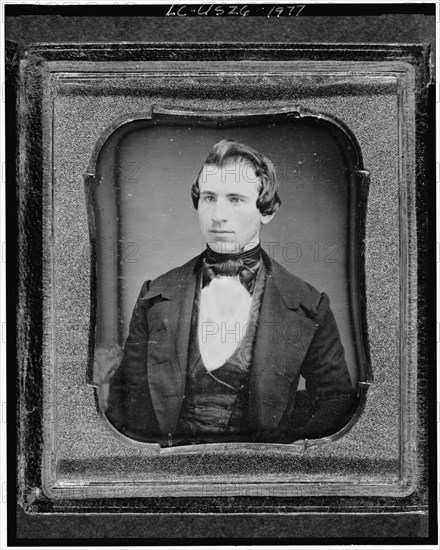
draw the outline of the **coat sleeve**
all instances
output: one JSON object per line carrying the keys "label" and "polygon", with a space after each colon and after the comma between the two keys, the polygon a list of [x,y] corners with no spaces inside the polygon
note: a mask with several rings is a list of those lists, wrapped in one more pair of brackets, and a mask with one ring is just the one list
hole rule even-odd
{"label": "coat sleeve", "polygon": [[353,409],[354,402],[352,386],[336,321],[330,307],[330,301],[326,294],[322,293],[317,309],[316,320],[318,327],[301,369],[301,373],[305,379],[307,392],[315,400],[315,410],[313,414],[303,427],[297,431],[297,437],[317,438],[326,436],[336,432],[345,424]]}
{"label": "coat sleeve", "polygon": [[142,286],[132,314],[128,336],[126,340],[122,362],[111,379],[110,384],[107,417],[116,428],[125,435],[135,439],[148,440],[148,436],[158,432],[156,418],[152,407],[147,378],[147,358],[149,334],[146,313],[147,303],[142,298],[148,290],[150,281],[146,281]]}

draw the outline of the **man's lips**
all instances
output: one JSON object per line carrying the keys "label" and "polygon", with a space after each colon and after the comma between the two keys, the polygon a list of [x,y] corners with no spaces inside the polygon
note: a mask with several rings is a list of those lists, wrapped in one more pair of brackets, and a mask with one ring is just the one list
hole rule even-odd
{"label": "man's lips", "polygon": [[228,234],[233,233],[232,231],[224,230],[214,229],[212,229],[208,231],[212,233],[223,234]]}

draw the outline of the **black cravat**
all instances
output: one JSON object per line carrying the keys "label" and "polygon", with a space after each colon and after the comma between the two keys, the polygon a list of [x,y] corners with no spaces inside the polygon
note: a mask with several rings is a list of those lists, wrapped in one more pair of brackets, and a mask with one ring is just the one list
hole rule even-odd
{"label": "black cravat", "polygon": [[207,254],[203,264],[203,286],[208,285],[216,275],[231,276],[235,276],[239,275],[241,284],[252,294],[255,286],[255,282],[258,271],[261,264],[261,248],[259,244],[257,247],[245,252],[233,254],[219,254],[207,246]]}

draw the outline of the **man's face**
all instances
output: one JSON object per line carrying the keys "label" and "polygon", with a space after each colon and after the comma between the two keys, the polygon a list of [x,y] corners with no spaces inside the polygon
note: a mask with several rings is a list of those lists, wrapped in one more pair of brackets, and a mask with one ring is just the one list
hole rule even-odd
{"label": "man's face", "polygon": [[261,224],[266,224],[272,219],[273,215],[263,215],[256,206],[261,184],[251,164],[244,162],[232,162],[222,168],[212,165],[205,165],[200,175],[199,180],[200,199],[198,205],[198,213],[201,232],[206,242],[210,244],[213,249],[221,253],[232,253],[241,251],[250,243],[258,243]]}

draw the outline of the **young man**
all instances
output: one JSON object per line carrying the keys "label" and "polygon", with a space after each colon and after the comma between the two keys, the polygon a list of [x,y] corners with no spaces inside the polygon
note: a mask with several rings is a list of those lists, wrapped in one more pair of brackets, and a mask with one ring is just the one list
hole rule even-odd
{"label": "young man", "polygon": [[[232,441],[260,441],[289,443],[302,438],[318,438],[335,432],[345,423],[353,407],[353,392],[335,319],[330,309],[328,297],[287,271],[262,250],[259,240],[261,227],[270,222],[281,204],[275,170],[270,160],[248,146],[229,140],[222,140],[215,145],[202,167],[190,192],[207,248],[201,255],[155,279],[144,283],[134,309],[123,356],[117,347],[98,350],[95,363],[98,381],[111,380],[106,414],[114,426],[126,436],[143,441],[157,441],[163,445]],[[295,405],[299,375],[304,376],[313,407],[308,419]]]}

